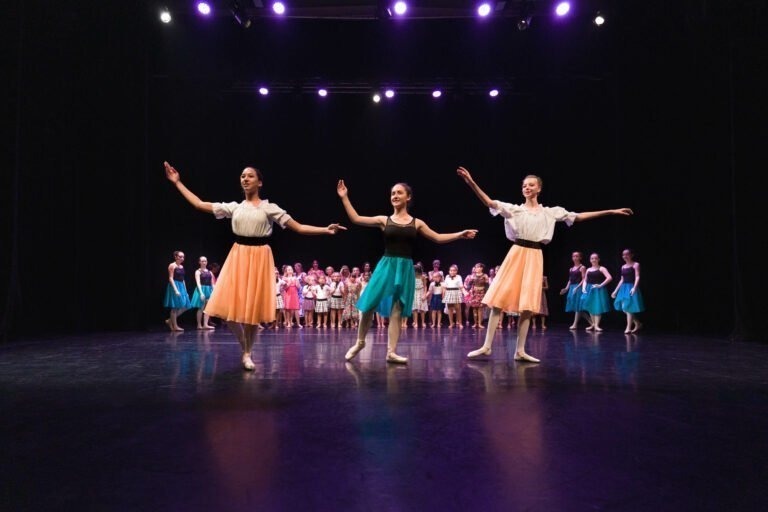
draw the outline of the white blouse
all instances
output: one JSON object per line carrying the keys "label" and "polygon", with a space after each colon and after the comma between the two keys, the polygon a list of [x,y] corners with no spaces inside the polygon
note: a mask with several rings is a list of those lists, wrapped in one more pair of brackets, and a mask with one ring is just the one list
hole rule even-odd
{"label": "white blouse", "polygon": [[240,203],[235,202],[225,203],[212,203],[213,213],[217,219],[232,218],[232,230],[235,235],[250,237],[266,237],[271,236],[273,229],[273,223],[277,222],[281,228],[285,228],[286,223],[291,220],[291,216],[277,205],[263,198],[260,203],[255,206],[245,200]]}
{"label": "white blouse", "polygon": [[574,223],[577,213],[568,211],[561,207],[548,207],[540,206],[531,210],[523,205],[517,205],[496,200],[498,209],[490,208],[490,213],[495,216],[500,214],[504,219],[505,236],[512,241],[520,239],[547,244],[551,241],[553,235],[556,222],[563,221],[569,226]]}
{"label": "white blouse", "polygon": [[463,285],[463,278],[458,274],[454,277],[449,276],[451,275],[446,276],[443,283],[446,289],[451,288],[460,289]]}

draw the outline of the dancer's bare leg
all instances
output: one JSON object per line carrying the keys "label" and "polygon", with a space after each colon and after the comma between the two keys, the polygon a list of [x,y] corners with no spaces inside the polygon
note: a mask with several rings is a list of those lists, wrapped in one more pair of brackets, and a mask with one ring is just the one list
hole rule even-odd
{"label": "dancer's bare leg", "polygon": [[390,321],[388,331],[388,343],[386,361],[390,363],[396,363],[403,364],[407,363],[407,358],[400,356],[395,353],[400,334],[400,326],[402,310],[402,305],[399,301],[395,301],[390,314]]}
{"label": "dancer's bare leg", "polygon": [[522,311],[520,315],[518,323],[518,331],[517,344],[514,359],[517,361],[522,361],[538,363],[540,360],[529,355],[525,351],[525,345],[532,314],[530,311]]}
{"label": "dancer's bare leg", "polygon": [[[348,361],[352,360],[365,346],[365,338],[373,320],[375,311],[369,311],[367,312],[361,312],[361,318],[358,326],[357,341],[346,353],[345,358]],[[398,330],[399,332],[399,325]]]}
{"label": "dancer's bare leg", "polygon": [[497,326],[502,314],[501,309],[496,307],[492,307],[491,310],[488,321],[485,339],[484,343],[482,347],[469,353],[467,357],[471,358],[475,358],[483,356],[491,356],[491,351],[493,339],[496,333],[496,329],[495,326]]}

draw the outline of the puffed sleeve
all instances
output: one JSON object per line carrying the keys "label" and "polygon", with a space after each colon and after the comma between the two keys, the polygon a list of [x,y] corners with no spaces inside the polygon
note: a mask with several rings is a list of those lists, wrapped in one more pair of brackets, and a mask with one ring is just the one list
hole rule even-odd
{"label": "puffed sleeve", "polygon": [[518,209],[519,211],[520,206],[496,200],[494,201],[498,207],[497,209],[489,208],[490,213],[494,216],[500,215],[504,218],[510,218]]}
{"label": "puffed sleeve", "polygon": [[544,210],[558,222],[565,222],[569,227],[573,224],[578,213],[569,211],[564,208],[560,207],[548,207]]}
{"label": "puffed sleeve", "polygon": [[231,218],[235,209],[237,208],[238,204],[237,202],[233,202],[225,203],[214,202],[212,205],[213,211],[215,218],[220,219],[227,218]]}
{"label": "puffed sleeve", "polygon": [[266,212],[269,219],[278,224],[282,228],[284,229],[287,222],[293,218],[284,210],[274,203],[269,203],[264,206],[265,213]]}

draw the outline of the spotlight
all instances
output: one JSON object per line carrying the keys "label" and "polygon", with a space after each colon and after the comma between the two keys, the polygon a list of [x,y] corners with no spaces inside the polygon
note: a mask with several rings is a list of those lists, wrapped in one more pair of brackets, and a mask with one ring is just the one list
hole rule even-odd
{"label": "spotlight", "polygon": [[328,95],[328,91],[326,89],[322,88],[321,87],[318,91],[318,95],[321,97],[325,97]]}
{"label": "spotlight", "polygon": [[435,98],[440,98],[442,95],[442,91],[438,89],[437,89],[432,92],[432,97]]}
{"label": "spotlight", "polygon": [[494,98],[498,96],[499,95],[499,91],[497,89],[493,89],[489,91],[489,96]]}
{"label": "spotlight", "polygon": [[491,7],[490,3],[486,2],[484,2],[478,6],[477,11],[478,15],[482,17],[485,17],[489,15],[491,11]]}
{"label": "spotlight", "polygon": [[262,86],[262,87],[259,88],[258,91],[262,96],[265,96],[269,94],[269,92],[268,88]]}
{"label": "spotlight", "polygon": [[381,100],[381,96],[377,93],[376,93],[372,96],[372,100],[375,102],[373,103],[379,103]]}
{"label": "spotlight", "polygon": [[170,11],[166,8],[161,11],[160,15],[160,19],[163,23],[167,24],[171,22],[172,21],[172,17]]}
{"label": "spotlight", "polygon": [[569,2],[564,1],[557,4],[555,11],[558,16],[565,16],[570,10],[571,6]]}
{"label": "spotlight", "polygon": [[237,0],[232,0],[230,4],[230,10],[237,23],[241,25],[242,27],[248,29],[251,25],[252,21],[246,12],[242,8]]}
{"label": "spotlight", "polygon": [[405,14],[407,10],[408,7],[405,1],[398,1],[394,3],[393,9],[395,14],[401,16]]}
{"label": "spotlight", "polygon": [[198,2],[197,7],[198,12],[203,15],[210,15],[211,11],[211,7],[209,3],[205,2]]}
{"label": "spotlight", "polygon": [[286,9],[285,4],[282,2],[277,1],[272,4],[272,9],[274,13],[278,15],[282,15],[285,13]]}
{"label": "spotlight", "polygon": [[519,18],[519,19],[517,23],[517,27],[519,31],[524,31],[528,29],[530,25],[532,20],[532,16],[526,16]]}
{"label": "spotlight", "polygon": [[600,12],[598,11],[593,21],[595,25],[599,26],[598,27],[603,25],[606,21],[604,15]]}
{"label": "spotlight", "polygon": [[394,97],[395,93],[396,92],[392,89],[387,89],[385,92],[385,96],[390,99]]}

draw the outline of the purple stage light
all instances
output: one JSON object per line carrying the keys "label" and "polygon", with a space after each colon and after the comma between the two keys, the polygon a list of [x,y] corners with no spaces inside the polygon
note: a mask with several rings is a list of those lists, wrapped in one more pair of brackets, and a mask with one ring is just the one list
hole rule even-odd
{"label": "purple stage light", "polygon": [[560,2],[556,7],[555,11],[558,16],[565,16],[569,12],[571,7],[569,2]]}
{"label": "purple stage light", "polygon": [[328,91],[326,89],[322,88],[321,87],[318,91],[318,95],[322,97],[326,97],[328,95]]}
{"label": "purple stage light", "polygon": [[286,9],[285,5],[281,2],[277,1],[279,2],[274,2],[272,5],[272,9],[275,14],[282,15],[285,13]]}
{"label": "purple stage light", "polygon": [[486,2],[487,3],[483,3],[478,6],[477,11],[478,15],[482,17],[485,17],[489,15],[491,11],[491,6],[490,4]]}
{"label": "purple stage light", "polygon": [[395,91],[391,89],[387,89],[385,92],[385,96],[390,99],[394,97],[395,93]]}
{"label": "purple stage light", "polygon": [[205,2],[198,2],[197,7],[198,12],[203,15],[209,15],[211,12],[211,7],[209,3]]}
{"label": "purple stage light", "polygon": [[499,91],[497,89],[493,89],[489,91],[489,96],[494,98],[498,96],[499,95]]}
{"label": "purple stage light", "polygon": [[435,98],[439,98],[443,95],[442,94],[441,90],[437,89],[432,92],[432,97]]}
{"label": "purple stage light", "polygon": [[404,15],[406,12],[408,7],[405,1],[397,1],[394,5],[394,13],[400,16]]}
{"label": "purple stage light", "polygon": [[258,91],[262,96],[265,96],[269,94],[269,92],[268,88],[264,87],[260,87]]}

